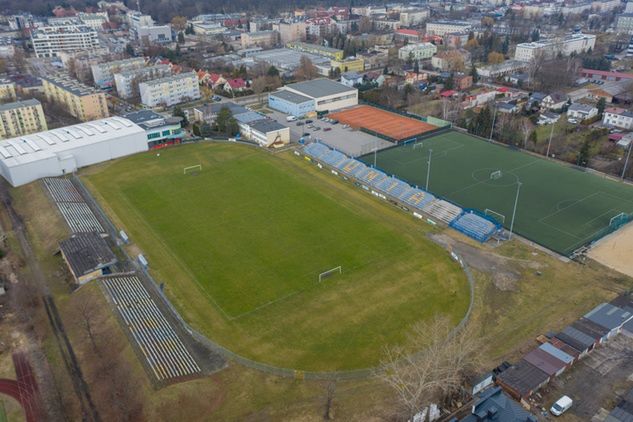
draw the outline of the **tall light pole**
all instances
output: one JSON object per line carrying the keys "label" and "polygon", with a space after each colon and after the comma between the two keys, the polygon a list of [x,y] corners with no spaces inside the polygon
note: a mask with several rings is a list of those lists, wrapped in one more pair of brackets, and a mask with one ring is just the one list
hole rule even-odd
{"label": "tall light pole", "polygon": [[429,156],[427,166],[427,173],[425,189],[428,192],[429,183],[430,175],[431,164],[432,152],[434,150],[430,149],[429,150]]}
{"label": "tall light pole", "polygon": [[516,211],[519,197],[520,189],[520,188],[522,184],[520,181],[517,181],[517,188],[512,217],[510,229],[510,234],[509,238],[511,238],[513,233],[513,229]]}
{"label": "tall light pole", "polygon": [[495,121],[496,119],[497,109],[496,102],[495,104],[493,116],[493,117],[490,134],[489,139],[489,141],[492,141],[493,134]]}
{"label": "tall light pole", "polygon": [[376,168],[377,160],[377,147],[375,147],[374,150],[374,160],[373,167]]}
{"label": "tall light pole", "polygon": [[546,156],[549,157],[551,144],[553,135],[554,125],[555,127],[555,121],[552,125],[550,133],[548,145],[547,149]]}
{"label": "tall light pole", "polygon": [[627,154],[625,161],[624,167],[621,176],[621,178],[624,179],[630,156],[631,152],[631,150],[633,147],[633,139],[629,144],[629,146]]}

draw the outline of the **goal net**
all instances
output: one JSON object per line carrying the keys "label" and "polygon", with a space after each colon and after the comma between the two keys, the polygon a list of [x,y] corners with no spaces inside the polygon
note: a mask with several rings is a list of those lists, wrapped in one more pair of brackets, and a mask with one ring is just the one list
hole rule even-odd
{"label": "goal net", "polygon": [[342,272],[342,268],[340,265],[329,270],[323,272],[319,274],[318,279],[319,282],[321,282],[325,279],[337,274],[341,274]]}
{"label": "goal net", "polygon": [[490,173],[490,179],[492,180],[496,180],[501,178],[502,176],[502,172],[501,170],[497,170]]}
{"label": "goal net", "polygon": [[190,166],[184,168],[183,170],[183,174],[186,175],[188,174],[195,175],[202,171],[201,170],[202,168],[200,164],[196,165]]}
{"label": "goal net", "polygon": [[609,222],[609,227],[613,229],[617,229],[621,227],[630,221],[631,221],[631,215],[622,212],[611,218]]}
{"label": "goal net", "polygon": [[503,225],[505,224],[505,215],[502,214],[490,209],[485,209],[485,215],[491,217],[498,222]]}
{"label": "goal net", "polygon": [[412,147],[413,150],[418,149],[422,149],[424,146],[423,142],[416,142],[418,143],[414,143]]}

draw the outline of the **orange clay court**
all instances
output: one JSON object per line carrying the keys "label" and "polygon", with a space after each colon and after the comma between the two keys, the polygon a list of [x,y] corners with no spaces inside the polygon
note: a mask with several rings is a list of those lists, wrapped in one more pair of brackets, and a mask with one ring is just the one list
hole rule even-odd
{"label": "orange clay court", "polygon": [[328,117],[335,119],[354,128],[364,128],[378,133],[384,135],[397,141],[402,141],[432,130],[437,128],[436,126],[411,118],[377,108],[365,105],[361,105],[350,109],[328,114]]}

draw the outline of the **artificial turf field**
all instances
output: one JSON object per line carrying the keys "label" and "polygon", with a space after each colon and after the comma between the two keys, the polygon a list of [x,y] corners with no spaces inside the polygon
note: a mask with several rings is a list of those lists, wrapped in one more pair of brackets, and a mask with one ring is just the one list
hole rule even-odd
{"label": "artificial turf field", "polygon": [[[431,164],[428,191],[466,208],[474,208],[484,212],[488,209],[503,216],[497,216],[507,229],[510,225],[519,180],[521,185],[514,226],[514,232],[561,254],[567,255],[591,241],[609,226],[611,218],[621,213],[633,214],[633,187],[529,154],[491,143],[457,131],[450,131],[423,140],[421,146],[406,145],[377,152],[376,163],[377,167],[412,184],[425,188],[427,177],[427,163],[431,154]],[[371,154],[360,158],[365,162],[373,165],[375,156]],[[498,169],[503,173],[501,178],[491,180],[490,174]]]}
{"label": "artificial turf field", "polygon": [[[123,227],[148,259],[155,278],[166,285],[166,291],[181,313],[193,326],[227,348],[246,357],[274,365],[306,370],[335,370],[361,368],[378,364],[383,345],[401,342],[409,325],[438,313],[447,315],[456,323],[464,316],[470,299],[466,277],[447,252],[426,238],[427,227],[415,223],[408,215],[348,185],[289,152],[275,155],[242,145],[205,143],[146,153],[88,169],[83,179],[117,224]],[[318,273],[340,265],[344,272],[318,283]],[[183,175],[183,167],[202,164],[202,171],[196,175]]]}

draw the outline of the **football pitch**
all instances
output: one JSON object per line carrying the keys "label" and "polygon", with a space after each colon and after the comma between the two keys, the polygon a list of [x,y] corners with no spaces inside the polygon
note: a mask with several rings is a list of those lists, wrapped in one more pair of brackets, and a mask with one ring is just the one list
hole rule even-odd
{"label": "football pitch", "polygon": [[[373,165],[375,159],[377,168],[425,189],[428,173],[428,191],[465,208],[474,208],[497,218],[508,228],[511,224],[515,201],[518,197],[513,231],[528,239],[564,255],[570,255],[573,251],[606,233],[613,218],[622,213],[633,214],[633,187],[628,185],[522,152],[491,143],[457,131],[450,131],[423,140],[421,145],[408,145],[384,150],[361,158],[365,163]],[[430,156],[430,172],[428,166]]]}
{"label": "football pitch", "polygon": [[[214,341],[245,357],[278,366],[307,370],[336,370],[362,368],[378,364],[384,345],[401,342],[411,324],[438,314],[448,315],[456,324],[465,314],[469,301],[469,289],[465,275],[447,252],[426,238],[427,227],[415,223],[409,216],[354,188],[288,152],[275,155],[242,145],[205,143],[140,154],[89,169],[83,179],[118,226],[124,228],[132,239],[131,252],[145,254],[156,281],[165,283],[165,291],[186,320]],[[319,281],[319,274],[339,266],[343,271]],[[201,171],[183,175],[185,167],[201,164]]]}

